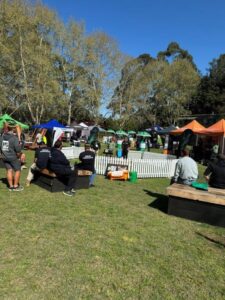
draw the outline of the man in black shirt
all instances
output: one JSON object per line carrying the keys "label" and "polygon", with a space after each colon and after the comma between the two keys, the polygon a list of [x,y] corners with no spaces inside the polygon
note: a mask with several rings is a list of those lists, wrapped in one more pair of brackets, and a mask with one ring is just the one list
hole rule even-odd
{"label": "man in black shirt", "polygon": [[210,162],[207,168],[204,173],[206,180],[210,183],[208,184],[212,187],[218,188],[225,189],[225,155],[221,154],[218,155],[218,160],[216,163]]}
{"label": "man in black shirt", "polygon": [[92,172],[92,176],[91,174],[90,179],[89,185],[90,187],[94,187],[94,180],[96,175],[95,168],[95,154],[90,148],[90,144],[85,144],[85,152],[84,150],[81,154],[80,152],[79,160],[82,162],[77,164],[76,163],[75,168],[76,170],[80,169],[84,170],[88,170]]}
{"label": "man in black shirt", "polygon": [[75,192],[74,188],[75,184],[75,173],[72,169],[69,162],[61,150],[62,146],[62,142],[57,140],[54,146],[51,150],[51,156],[49,162],[49,169],[54,172],[57,176],[63,180],[63,183],[65,180],[65,189],[63,193],[68,196],[73,196]]}
{"label": "man in black shirt", "polygon": [[128,137],[125,137],[125,138],[122,143],[122,157],[125,159],[129,158],[128,157],[128,153],[130,145],[130,143]]}
{"label": "man in black shirt", "polygon": [[40,143],[41,147],[36,149],[35,152],[34,162],[31,166],[28,172],[26,184],[26,186],[30,186],[30,182],[34,179],[34,175],[35,171],[39,171],[44,169],[48,167],[48,163],[50,158],[51,153],[51,149],[44,144],[44,142]]}

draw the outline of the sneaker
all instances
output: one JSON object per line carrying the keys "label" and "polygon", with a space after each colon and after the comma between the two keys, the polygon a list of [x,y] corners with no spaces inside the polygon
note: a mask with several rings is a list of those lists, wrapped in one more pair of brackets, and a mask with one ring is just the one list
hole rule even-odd
{"label": "sneaker", "polygon": [[96,185],[93,184],[89,185],[89,187],[96,187],[94,186]]}
{"label": "sneaker", "polygon": [[71,189],[71,191],[74,195],[76,192],[76,190],[75,189]]}
{"label": "sneaker", "polygon": [[20,185],[18,185],[18,186],[13,188],[13,191],[18,192],[25,190],[24,189],[24,187]]}
{"label": "sneaker", "polygon": [[14,187],[9,187],[8,189],[9,191],[13,191],[14,189]]}
{"label": "sneaker", "polygon": [[63,191],[63,194],[67,196],[71,196],[70,197],[74,195],[75,194],[71,191]]}

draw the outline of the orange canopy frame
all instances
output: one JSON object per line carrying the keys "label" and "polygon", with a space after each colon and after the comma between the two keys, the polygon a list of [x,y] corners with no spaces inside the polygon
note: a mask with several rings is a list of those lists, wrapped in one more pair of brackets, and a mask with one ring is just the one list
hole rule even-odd
{"label": "orange canopy frame", "polygon": [[207,129],[197,121],[195,120],[194,120],[192,121],[186,125],[176,130],[171,131],[170,134],[177,135],[182,134],[185,130],[189,129],[193,131],[193,133],[198,134],[199,134],[203,131]]}
{"label": "orange canopy frame", "polygon": [[220,120],[214,124],[204,130],[201,131],[201,134],[216,136],[225,136],[225,120],[223,119]]}

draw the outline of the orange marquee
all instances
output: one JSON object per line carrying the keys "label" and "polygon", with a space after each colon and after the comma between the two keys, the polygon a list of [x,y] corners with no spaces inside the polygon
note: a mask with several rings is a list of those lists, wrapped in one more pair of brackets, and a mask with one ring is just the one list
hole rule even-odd
{"label": "orange marquee", "polygon": [[204,130],[202,130],[201,134],[209,135],[220,136],[222,135],[225,136],[225,120],[223,119],[221,119],[221,120],[212,125],[206,129]]}
{"label": "orange marquee", "polygon": [[193,133],[197,134],[202,132],[206,130],[206,128],[197,121],[195,120],[192,121],[186,125],[176,130],[171,131],[170,134],[176,135],[181,134],[186,130],[189,129],[193,131]]}

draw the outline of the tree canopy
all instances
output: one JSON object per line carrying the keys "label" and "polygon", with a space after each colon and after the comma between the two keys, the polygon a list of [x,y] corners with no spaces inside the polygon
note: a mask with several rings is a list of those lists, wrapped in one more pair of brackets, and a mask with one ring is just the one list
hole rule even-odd
{"label": "tree canopy", "polygon": [[[153,124],[169,125],[177,122],[178,118],[184,114],[212,113],[221,114],[225,112],[225,53],[221,55],[210,63],[208,74],[203,76],[198,71],[191,54],[176,42],[171,42],[165,50],[159,52],[155,58],[147,53],[142,54],[135,58],[129,57],[121,52],[116,41],[105,32],[93,32],[87,35],[84,23],[71,20],[65,24],[61,22],[56,13],[39,2],[20,0],[1,0],[0,5],[0,114],[8,113],[29,124],[35,124],[55,118],[69,125],[72,118],[79,120],[91,120],[97,123],[111,124],[114,122],[118,127],[138,129]],[[108,110],[108,122],[102,115],[102,107]]]}

